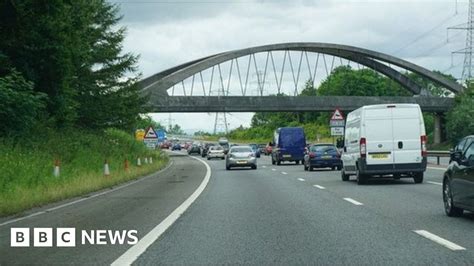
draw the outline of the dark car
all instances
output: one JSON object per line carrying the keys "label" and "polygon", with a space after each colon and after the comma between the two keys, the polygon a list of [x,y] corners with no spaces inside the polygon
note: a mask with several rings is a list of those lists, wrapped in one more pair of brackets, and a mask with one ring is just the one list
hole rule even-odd
{"label": "dark car", "polygon": [[252,149],[252,150],[255,154],[257,158],[260,158],[261,155],[260,150],[257,144],[249,144],[249,145]]}
{"label": "dark car", "polygon": [[445,211],[448,216],[461,216],[464,210],[474,211],[474,135],[462,139],[459,143],[453,150],[451,154],[451,161],[444,175],[443,186],[443,198]]}
{"label": "dark car", "polygon": [[337,168],[337,170],[341,170],[342,164],[341,156],[335,145],[331,144],[316,144],[308,147],[305,153],[304,162],[304,170],[307,171],[307,170],[311,171],[315,168],[326,168],[328,167],[334,170]]}
{"label": "dark car", "polygon": [[258,148],[259,148],[261,154],[265,154],[266,146],[266,144],[258,144]]}
{"label": "dark car", "polygon": [[211,147],[216,145],[213,143],[205,143],[201,148],[201,155],[202,157],[206,157],[210,148]]}
{"label": "dark car", "polygon": [[200,154],[201,152],[201,150],[200,146],[196,144],[192,144],[188,149],[188,153],[189,155],[194,154]]}
{"label": "dark car", "polygon": [[280,165],[284,161],[289,161],[294,162],[298,164],[304,160],[304,154],[306,145],[306,141],[305,134],[303,128],[299,127],[282,127],[284,128],[279,128],[275,131],[274,136],[272,154],[272,164]]}
{"label": "dark car", "polygon": [[177,150],[181,150],[181,144],[179,143],[174,143],[171,149],[172,151]]}

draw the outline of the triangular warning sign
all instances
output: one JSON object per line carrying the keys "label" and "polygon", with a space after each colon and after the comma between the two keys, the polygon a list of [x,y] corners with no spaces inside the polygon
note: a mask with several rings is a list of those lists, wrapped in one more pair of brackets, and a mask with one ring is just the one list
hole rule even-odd
{"label": "triangular warning sign", "polygon": [[150,126],[146,131],[144,138],[158,138],[154,129],[152,129],[154,128]]}
{"label": "triangular warning sign", "polygon": [[339,109],[336,109],[332,115],[331,120],[344,120],[344,117]]}

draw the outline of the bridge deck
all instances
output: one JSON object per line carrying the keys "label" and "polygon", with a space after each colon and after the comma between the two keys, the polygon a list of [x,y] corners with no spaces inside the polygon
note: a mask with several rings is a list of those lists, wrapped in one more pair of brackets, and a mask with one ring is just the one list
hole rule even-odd
{"label": "bridge deck", "polygon": [[417,97],[379,97],[357,96],[301,96],[297,97],[265,96],[260,97],[254,96],[181,96],[164,97],[155,95],[150,99],[148,107],[154,112],[263,112],[286,111],[333,111],[336,107],[344,111],[351,111],[365,105],[388,103],[416,103],[420,105],[423,111],[430,112],[445,112],[452,108],[454,102],[454,98],[427,97],[423,96]]}

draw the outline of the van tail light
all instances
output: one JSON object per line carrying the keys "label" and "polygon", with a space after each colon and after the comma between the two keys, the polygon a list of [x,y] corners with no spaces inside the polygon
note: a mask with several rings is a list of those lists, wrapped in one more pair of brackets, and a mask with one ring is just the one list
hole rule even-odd
{"label": "van tail light", "polygon": [[427,155],[427,139],[426,135],[422,135],[421,138],[421,153],[422,157],[426,157]]}
{"label": "van tail light", "polygon": [[315,158],[316,156],[317,155],[313,152],[310,152],[309,155],[310,158]]}
{"label": "van tail light", "polygon": [[360,141],[360,154],[361,158],[366,158],[367,149],[366,148],[366,138],[361,138]]}

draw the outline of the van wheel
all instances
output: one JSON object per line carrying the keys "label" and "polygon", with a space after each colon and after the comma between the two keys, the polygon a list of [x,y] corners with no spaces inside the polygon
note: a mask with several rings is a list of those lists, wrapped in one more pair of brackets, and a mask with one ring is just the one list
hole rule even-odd
{"label": "van wheel", "polygon": [[356,176],[357,184],[360,185],[365,184],[367,180],[367,176],[360,173],[359,169],[358,168],[356,172]]}
{"label": "van wheel", "polygon": [[276,163],[277,165],[281,165],[281,161],[279,160],[277,160]]}
{"label": "van wheel", "polygon": [[275,165],[276,163],[274,159],[272,157],[272,165]]}
{"label": "van wheel", "polygon": [[299,160],[297,160],[295,162],[297,166],[299,164]]}
{"label": "van wheel", "polygon": [[331,167],[332,172],[333,171],[337,168],[333,166],[334,167]]}
{"label": "van wheel", "polygon": [[443,182],[443,198],[445,211],[448,217],[457,217],[462,216],[463,212],[463,209],[462,209],[455,207],[452,196],[451,187],[449,180],[446,177]]}
{"label": "van wheel", "polygon": [[341,177],[342,181],[349,181],[350,176],[344,173],[346,172],[343,170],[341,172]]}
{"label": "van wheel", "polygon": [[417,184],[423,183],[424,175],[424,173],[422,172],[418,172],[420,173],[415,173],[413,179],[414,177],[414,182]]}

